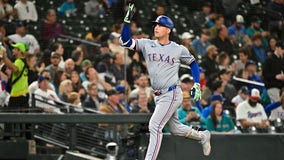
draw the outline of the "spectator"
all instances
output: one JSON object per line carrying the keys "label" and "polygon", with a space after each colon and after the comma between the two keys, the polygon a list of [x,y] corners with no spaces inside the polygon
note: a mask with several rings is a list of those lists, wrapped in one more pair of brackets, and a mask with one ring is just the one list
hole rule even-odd
{"label": "spectator", "polygon": [[194,12],[194,13],[193,17],[194,15],[195,24],[198,24],[200,27],[205,28],[209,28],[213,26],[214,24],[214,22],[212,20],[215,18],[216,14],[217,13],[211,13],[211,8],[212,10],[211,6],[212,7],[210,2],[208,1],[203,1],[203,2],[201,1],[202,4],[201,9],[200,11]]}
{"label": "spectator", "polygon": [[99,108],[99,112],[100,111],[104,113],[110,114],[117,113],[127,113],[127,112],[124,107],[120,105],[119,101],[120,101],[119,97],[119,93],[114,89],[107,91],[107,95],[108,97],[106,103],[102,103]]}
{"label": "spectator", "polygon": [[228,54],[224,52],[221,52],[218,56],[217,54],[216,61],[218,65],[219,70],[225,69],[229,71],[233,70],[231,68],[231,66],[229,66],[230,62],[230,58]]}
{"label": "spectator", "polygon": [[225,20],[223,15],[221,14],[217,14],[217,15],[214,21],[214,25],[211,27],[210,28],[210,38],[211,40],[215,38],[216,36],[217,38],[217,32],[218,28],[219,28],[223,25],[224,25]]}
{"label": "spectator", "polygon": [[183,92],[183,100],[181,105],[178,109],[177,112],[179,121],[184,124],[189,126],[189,125],[201,127],[204,129],[206,127],[205,120],[201,114],[198,108],[194,106],[192,106],[190,99],[189,93],[184,91]]}
{"label": "spectator", "polygon": [[114,75],[116,83],[121,80],[125,79],[125,71],[124,67],[125,69],[124,64],[125,66],[123,59],[123,54],[116,52],[114,55],[114,63],[110,66],[109,71]]}
{"label": "spectator", "polygon": [[14,7],[19,20],[22,21],[31,21],[36,22],[38,19],[38,13],[37,13],[35,5],[31,2],[27,0],[19,0],[15,5]]}
{"label": "spectator", "polygon": [[[269,120],[272,120],[273,121],[277,119],[278,118],[282,119],[283,121],[284,119],[284,93],[283,91],[280,99],[280,101],[272,103],[270,106],[272,105],[276,106],[271,112],[270,117],[269,115]],[[266,111],[267,106],[265,109]]]}
{"label": "spectator", "polygon": [[146,93],[148,100],[148,101],[151,100],[152,96],[152,91],[150,87],[149,88],[149,83],[148,76],[144,74],[141,74],[137,76],[139,77],[138,80],[138,84],[137,88],[133,89],[135,90],[132,90],[130,94],[135,94],[137,95],[140,90],[144,90]]}
{"label": "spectator", "polygon": [[247,35],[251,38],[253,38],[254,34],[257,33],[261,33],[262,37],[263,37],[262,40],[262,45],[266,47],[268,46],[268,44],[267,37],[268,37],[270,33],[269,32],[264,30],[261,26],[262,21],[261,20],[258,16],[253,16],[255,17],[252,17],[251,21],[250,25],[251,24],[246,30]]}
{"label": "spectator", "polygon": [[120,34],[116,32],[112,32],[110,36],[110,40],[109,45],[110,51],[115,54],[118,53],[120,53],[123,61],[123,63],[127,65],[131,63],[131,60],[129,56],[128,55],[128,50],[126,50],[120,45],[119,40]]}
{"label": "spectator", "polygon": [[158,5],[155,10],[156,11],[152,12],[151,16],[151,20],[154,21],[155,21],[157,17],[161,15],[165,15],[165,10],[164,6]]}
{"label": "spectator", "polygon": [[198,39],[193,40],[192,45],[193,48],[196,53],[202,56],[204,56],[206,53],[206,48],[211,45],[210,40],[209,42],[210,38],[210,31],[207,29],[202,29],[201,35],[202,36]]}
{"label": "spectator", "polygon": [[72,93],[68,94],[68,103],[72,104],[72,109],[76,112],[84,112],[84,110],[81,104],[80,94],[76,92],[70,92]]}
{"label": "spectator", "polygon": [[274,102],[275,102],[279,101],[280,97],[280,93],[284,86],[284,57],[283,59],[284,53],[284,43],[279,41],[276,45],[275,51],[274,52],[271,56],[266,59],[264,64],[263,67],[263,76],[265,84],[266,89],[267,87],[267,92],[271,101]]}
{"label": "spectator", "polygon": [[[235,88],[238,90],[242,87],[245,86],[248,88],[250,88],[250,84],[248,83],[236,80],[237,81],[233,81],[234,83]],[[239,70],[239,71],[236,75],[237,78],[248,79],[248,71],[244,69],[243,69]]]}
{"label": "spectator", "polygon": [[81,83],[81,80],[77,71],[73,70],[70,75],[70,78],[72,82],[73,89],[75,92],[79,92],[79,91],[82,87],[84,89]]}
{"label": "spectator", "polygon": [[15,13],[15,12],[12,6],[9,4],[9,0],[0,0],[0,19],[3,20],[10,20],[14,19]]}
{"label": "spectator", "polygon": [[[50,51],[51,51],[50,53],[54,52],[60,55],[60,61],[59,66],[60,68],[64,68],[65,67],[64,65],[65,61],[64,63],[64,57],[66,57],[64,54],[64,48],[62,44],[63,43],[57,42],[55,42],[51,44],[50,47]],[[47,63],[46,65],[47,67],[49,63]]]}
{"label": "spectator", "polygon": [[81,68],[81,64],[83,60],[83,52],[76,50],[75,49],[72,53],[71,57],[75,64],[74,69],[75,70],[79,73],[82,72]]}
{"label": "spectator", "polygon": [[[127,110],[121,105],[120,104],[119,93],[114,89],[110,89],[112,90],[107,91],[107,98],[106,102],[100,104],[99,111],[105,114],[114,114],[119,113],[128,114]],[[100,127],[108,127],[108,124],[99,124]],[[117,126],[117,131],[120,131],[121,129],[121,125]]]}
{"label": "spectator", "polygon": [[244,45],[250,41],[250,39],[246,33],[246,30],[244,24],[245,23],[244,19],[242,15],[236,15],[236,17],[232,25],[228,27],[228,34],[230,38],[233,42],[234,45],[240,47],[244,46]]}
{"label": "spectator", "polygon": [[10,45],[7,41],[6,32],[7,34],[6,29],[6,27],[4,23],[5,22],[1,22],[0,20],[0,42],[1,42],[3,47],[5,48],[7,55],[7,57],[11,60],[14,58],[12,54],[12,50],[10,49]]}
{"label": "spectator", "polygon": [[79,51],[83,53],[83,59],[87,59],[89,55],[89,54],[85,45],[81,44],[78,45],[78,47],[77,45],[75,50]]}
{"label": "spectator", "polygon": [[245,65],[247,61],[248,61],[250,56],[249,49],[246,47],[242,47],[244,48],[240,48],[238,52],[238,55],[239,59],[235,60],[232,64],[232,66],[234,70],[234,74],[237,75],[240,70],[245,68]]}
{"label": "spectator", "polygon": [[86,91],[87,89],[87,85],[90,83],[96,83],[98,88],[98,94],[99,98],[103,99],[107,98],[106,97],[105,91],[112,89],[112,86],[108,83],[103,80],[99,77],[97,71],[92,67],[90,67],[86,69],[85,74],[88,80],[89,81],[84,81],[82,84]]}
{"label": "spectator", "polygon": [[40,37],[41,43],[41,48],[46,49],[50,41],[54,40],[58,38],[60,34],[65,34],[63,27],[62,28],[61,24],[57,23],[57,18],[56,11],[53,9],[49,9],[47,12],[46,18],[41,26],[40,30],[41,32],[41,39]]}
{"label": "spectator", "polygon": [[74,71],[75,65],[74,61],[70,58],[69,58],[65,61],[64,66],[64,71],[66,75],[70,80],[71,77],[71,72]]}
{"label": "spectator", "polygon": [[193,81],[193,77],[191,75],[187,74],[183,74],[180,78],[180,86],[183,92],[187,92],[189,93],[191,89],[192,88],[194,83]]}
{"label": "spectator", "polygon": [[0,77],[0,87],[1,85],[0,94],[0,107],[6,107],[8,106],[9,98],[10,95],[7,89],[7,84],[8,80],[11,76],[12,73],[10,69],[4,65],[2,61],[1,63],[3,64],[1,64]]}
{"label": "spectator", "polygon": [[234,126],[234,124],[231,118],[227,115],[223,113],[223,104],[220,102],[214,102],[212,106],[212,112],[211,112],[209,117],[206,120],[206,126],[209,131],[219,133],[230,134],[235,133]]}
{"label": "spectator", "polygon": [[[32,82],[29,86],[28,88],[30,96],[39,88],[38,81],[39,80]],[[44,70],[41,72],[40,73],[39,77],[40,76],[45,77],[50,79],[48,80],[51,80],[51,76],[49,71],[48,70]],[[49,89],[55,91],[55,88],[53,84],[49,81]]]}
{"label": "spectator", "polygon": [[276,46],[276,44],[278,40],[276,37],[272,36],[270,38],[269,36],[268,42],[268,46],[266,51],[268,56],[270,56],[274,53]]}
{"label": "spectator", "polygon": [[231,101],[234,105],[234,108],[236,108],[239,104],[248,99],[249,95],[249,91],[247,87],[246,86],[242,86],[244,87],[240,87],[242,88],[239,90],[237,95],[231,99]]}
{"label": "spectator", "polygon": [[81,81],[83,82],[87,81],[87,79],[85,73],[86,69],[90,67],[92,67],[92,62],[88,59],[84,59],[86,60],[82,61],[81,66],[82,72],[80,74]]}
{"label": "spectator", "polygon": [[52,82],[54,86],[55,90],[55,91],[59,96],[59,87],[61,82],[67,79],[67,77],[66,73],[62,70],[57,70],[54,75],[54,78]]}
{"label": "spectator", "polygon": [[68,102],[68,98],[69,94],[73,91],[72,81],[68,79],[61,81],[60,85],[59,86],[59,97],[62,101],[67,102]]}
{"label": "spectator", "polygon": [[186,48],[194,54],[195,54],[195,51],[193,50],[192,41],[194,37],[194,35],[192,33],[188,32],[183,32],[183,34],[179,37],[181,41],[181,45],[185,46]]}
{"label": "spectator", "polygon": [[27,65],[28,69],[28,83],[30,86],[30,84],[38,79],[38,73],[39,73],[36,67],[37,60],[35,55],[30,55],[30,54],[26,56],[26,60],[28,67]]}
{"label": "spectator", "polygon": [[257,127],[258,128],[266,128],[270,126],[270,124],[267,118],[267,116],[262,105],[259,103],[258,102],[260,98],[260,93],[258,89],[253,88],[251,91],[251,93],[249,99],[239,104],[236,109],[236,120],[240,122],[240,123],[243,128],[247,128],[253,126]]}
{"label": "spectator", "polygon": [[14,47],[13,51],[13,55],[14,55],[16,59],[14,63],[11,62],[8,58],[6,52],[2,49],[0,53],[3,57],[3,61],[6,66],[12,70],[12,74],[11,83],[12,84],[11,89],[9,102],[8,107],[12,107],[27,108],[29,107],[28,102],[29,98],[28,89],[28,69],[26,61],[24,57],[24,52],[25,54],[26,50],[25,44],[21,43],[12,44],[13,48]]}
{"label": "spectator", "polygon": [[55,52],[52,52],[51,55],[50,60],[51,64],[46,67],[45,69],[49,71],[51,75],[51,80],[53,83],[55,75],[55,74],[58,70],[62,70],[62,71],[65,69],[61,68],[60,68],[59,64],[61,59],[61,55]]}
{"label": "spectator", "polygon": [[259,33],[257,33],[253,36],[252,41],[251,49],[252,55],[252,59],[257,62],[264,63],[266,59],[267,56],[266,53],[265,47],[263,46],[261,40],[262,42],[262,35]]}
{"label": "spectator", "polygon": [[55,113],[62,114],[62,113],[59,108],[56,107],[56,105],[55,101],[60,102],[60,100],[59,98],[54,91],[50,89],[49,78],[50,77],[39,76],[38,79],[38,89],[36,89],[34,93],[36,98],[35,101],[36,107],[38,107],[43,108],[44,112],[51,113]]}
{"label": "spectator", "polygon": [[144,90],[140,90],[138,93],[138,97],[137,95],[138,100],[137,105],[134,105],[131,111],[131,113],[153,113],[154,109],[148,102],[148,100],[146,92]]}
{"label": "spectator", "polygon": [[27,34],[26,32],[26,28],[24,23],[22,22],[16,22],[16,29],[15,34],[9,35],[8,38],[15,43],[25,43],[28,47],[28,53],[31,54],[35,54],[35,55],[39,53],[40,51],[40,47],[38,42],[36,38],[31,34]]}
{"label": "spectator", "polygon": [[112,70],[110,70],[113,64],[113,59],[116,58],[109,53],[104,53],[106,54],[101,55],[102,57],[101,61],[97,64],[96,69],[98,72],[100,77],[106,81],[107,82],[113,85],[115,85],[116,81],[116,79],[112,72],[110,71]]}
{"label": "spectator", "polygon": [[222,52],[223,51],[229,54],[229,55],[233,55],[234,53],[233,49],[233,45],[230,40],[228,34],[228,30],[226,26],[225,25],[221,25],[218,29],[217,27],[217,35],[213,40],[212,38],[211,43],[217,47],[219,52]]}
{"label": "spectator", "polygon": [[126,75],[127,81],[131,87],[132,90],[134,87],[134,81],[137,76],[138,75],[142,74],[146,74],[147,72],[147,71],[146,67],[144,63],[145,61],[141,59],[140,60],[141,56],[138,52],[135,52],[132,58],[132,62],[127,66],[127,73]]}
{"label": "spectator", "polygon": [[98,95],[98,89],[96,83],[89,83],[87,86],[87,96],[83,103],[83,106],[86,108],[90,108],[94,110],[98,111],[100,106],[100,103],[103,102],[103,99],[99,98]]}
{"label": "spectator", "polygon": [[76,12],[77,10],[75,6],[74,0],[67,0],[60,5],[62,6],[60,6],[58,11],[59,15],[76,15]]}
{"label": "spectator", "polygon": [[275,36],[280,39],[283,39],[283,29],[284,25],[283,21],[284,11],[284,4],[283,0],[272,0],[274,1],[270,1],[266,7],[267,18],[268,22],[269,32],[270,30],[271,35]]}
{"label": "spectator", "polygon": [[211,113],[213,104],[217,102],[222,103],[226,100],[221,94],[212,94],[210,97],[210,105],[203,109],[202,114],[202,116],[206,119]]}
{"label": "spectator", "polygon": [[214,76],[218,73],[218,66],[215,60],[216,56],[218,55],[218,51],[216,46],[215,45],[211,45],[209,46],[208,46],[206,50],[206,54],[203,59],[201,63],[200,64],[201,67],[206,70],[205,73],[207,81],[212,81]]}
{"label": "spectator", "polygon": [[235,87],[231,82],[231,74],[232,72],[228,70],[224,69],[223,69],[219,71],[218,76],[219,78],[225,85],[223,94],[226,99],[225,104],[225,109],[229,109],[234,112],[234,108],[233,110],[231,103],[231,99],[236,95],[237,95],[237,91]]}
{"label": "spectator", "polygon": [[[263,83],[262,79],[261,78],[257,73],[257,67],[255,62],[251,60],[247,61],[247,62],[245,66],[245,69],[248,75],[247,80],[253,81],[261,83]],[[261,86],[253,84],[249,84],[249,90],[253,89],[251,88],[257,88],[262,94],[262,91],[266,88],[263,86]]]}

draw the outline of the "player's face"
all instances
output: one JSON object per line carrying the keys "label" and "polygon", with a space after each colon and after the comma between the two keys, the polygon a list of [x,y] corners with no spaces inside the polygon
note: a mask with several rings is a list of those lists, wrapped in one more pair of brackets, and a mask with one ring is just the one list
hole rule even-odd
{"label": "player's face", "polygon": [[170,29],[159,24],[157,24],[154,28],[154,34],[156,38],[162,38],[170,34]]}

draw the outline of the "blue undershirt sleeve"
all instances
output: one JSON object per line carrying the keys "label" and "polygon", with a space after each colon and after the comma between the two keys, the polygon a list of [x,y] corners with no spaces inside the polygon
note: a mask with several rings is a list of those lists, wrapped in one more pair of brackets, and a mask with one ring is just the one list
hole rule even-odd
{"label": "blue undershirt sleeve", "polygon": [[124,24],[124,26],[123,26],[121,35],[120,40],[120,44],[125,47],[130,49],[134,49],[136,48],[135,41],[131,38],[131,34],[130,27],[128,24]]}
{"label": "blue undershirt sleeve", "polygon": [[192,72],[193,79],[195,83],[200,83],[200,72],[198,64],[196,61],[194,61],[190,64],[191,70],[191,74]]}

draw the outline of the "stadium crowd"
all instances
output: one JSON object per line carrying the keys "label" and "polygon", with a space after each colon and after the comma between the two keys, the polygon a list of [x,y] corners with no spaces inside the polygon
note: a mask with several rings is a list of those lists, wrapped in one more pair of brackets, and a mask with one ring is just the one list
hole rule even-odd
{"label": "stadium crowd", "polygon": [[[154,96],[148,77],[144,59],[138,52],[124,49],[119,42],[123,16],[118,18],[125,9],[123,0],[86,0],[84,8],[76,8],[77,4],[84,2],[73,0],[62,0],[61,5],[45,10],[39,16],[36,5],[40,3],[36,1],[32,2],[27,0],[12,1],[8,0],[0,0],[0,38],[1,42],[0,79],[1,83],[0,98],[0,106],[10,108],[31,108],[34,93],[40,101],[36,103],[36,107],[42,108],[44,112],[59,114],[65,114],[56,104],[72,104],[77,112],[83,112],[86,108],[108,114],[119,113],[131,114],[136,113],[151,113],[155,109]],[[195,126],[215,132],[230,133],[239,133],[235,126],[246,128],[253,126],[257,128],[268,128],[273,120],[279,118],[284,120],[284,40],[284,23],[283,19],[284,11],[284,0],[273,0],[265,3],[266,14],[265,18],[253,14],[248,16],[242,15],[239,11],[241,0],[233,1],[225,0],[221,3],[209,1],[200,1],[198,8],[193,8],[191,14],[195,15],[198,32],[194,33],[189,30],[175,30],[173,34],[179,33],[180,44],[186,46],[199,62],[202,97],[201,101],[195,102],[189,97],[189,92],[194,82],[189,69],[180,67],[180,85],[183,91],[183,102],[178,112],[179,118],[182,123]],[[89,18],[104,16],[115,22],[108,31],[104,31],[102,27],[93,25],[89,31],[77,46],[73,47],[70,53],[65,52],[64,39],[60,35],[70,35],[63,24],[58,19],[70,19],[81,13],[81,9]],[[153,13],[147,13],[153,21],[158,15],[173,15],[165,9],[174,4],[190,6],[190,2],[175,0],[167,0],[159,5],[153,6]],[[132,38],[154,38],[151,33],[143,33],[142,27],[148,28],[151,21],[144,27],[137,12],[131,25]],[[26,29],[35,23],[40,23],[40,34],[36,35],[31,31]],[[7,34],[6,30],[12,30],[5,24],[13,24],[15,30],[11,33]],[[261,4],[254,1],[252,5]],[[143,131],[148,132],[144,125]]]}

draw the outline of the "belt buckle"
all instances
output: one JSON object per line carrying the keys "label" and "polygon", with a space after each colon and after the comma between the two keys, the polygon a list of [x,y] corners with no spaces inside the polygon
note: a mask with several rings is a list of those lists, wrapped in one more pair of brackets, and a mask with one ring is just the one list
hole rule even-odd
{"label": "belt buckle", "polygon": [[154,93],[156,96],[160,96],[162,94],[160,90],[155,90]]}

